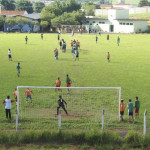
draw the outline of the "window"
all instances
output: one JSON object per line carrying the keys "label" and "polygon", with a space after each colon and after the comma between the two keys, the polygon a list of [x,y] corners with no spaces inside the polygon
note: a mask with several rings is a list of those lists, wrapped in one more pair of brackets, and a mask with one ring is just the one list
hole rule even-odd
{"label": "window", "polygon": [[122,25],[122,23],[118,23],[121,25]]}
{"label": "window", "polygon": [[130,25],[133,25],[133,23],[130,23]]}
{"label": "window", "polygon": [[129,23],[126,23],[126,25],[129,25]]}
{"label": "window", "polygon": [[98,23],[101,24],[101,22]]}
{"label": "window", "polygon": [[92,23],[89,24],[92,25]]}
{"label": "window", "polygon": [[95,21],[92,22],[95,23]]}
{"label": "window", "polygon": [[125,23],[122,24],[125,25]]}
{"label": "window", "polygon": [[89,23],[89,21],[86,21],[86,23]]}
{"label": "window", "polygon": [[102,22],[102,24],[105,24],[105,22]]}

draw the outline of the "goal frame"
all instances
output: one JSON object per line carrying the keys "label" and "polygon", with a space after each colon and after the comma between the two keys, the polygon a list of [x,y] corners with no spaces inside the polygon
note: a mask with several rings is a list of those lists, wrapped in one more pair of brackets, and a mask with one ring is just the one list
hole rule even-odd
{"label": "goal frame", "polygon": [[107,89],[112,90],[110,89],[114,90],[118,90],[119,92],[119,97],[118,101],[119,99],[118,112],[118,120],[120,120],[120,108],[121,94],[121,87],[56,87],[42,86],[17,86],[17,102],[16,117],[16,132],[18,132],[18,125],[19,111],[19,89],[24,88],[30,88],[45,89],[102,89],[106,90]]}

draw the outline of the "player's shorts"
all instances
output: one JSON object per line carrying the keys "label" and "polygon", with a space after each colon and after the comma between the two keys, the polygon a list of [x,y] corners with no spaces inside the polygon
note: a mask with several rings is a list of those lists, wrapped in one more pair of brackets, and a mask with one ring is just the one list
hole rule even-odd
{"label": "player's shorts", "polygon": [[124,115],[124,111],[120,111],[120,115]]}
{"label": "player's shorts", "polygon": [[129,112],[129,116],[133,116],[133,112]]}
{"label": "player's shorts", "polygon": [[29,97],[32,101],[32,96],[31,95],[27,95],[26,98],[28,99]]}
{"label": "player's shorts", "polygon": [[70,87],[71,85],[71,83],[67,83],[67,87]]}
{"label": "player's shorts", "polygon": [[139,110],[135,109],[135,113],[139,113]]}
{"label": "player's shorts", "polygon": [[56,85],[56,87],[60,87],[60,85]]}
{"label": "player's shorts", "polygon": [[8,55],[9,58],[11,58],[11,55]]}
{"label": "player's shorts", "polygon": [[17,72],[20,73],[20,69],[17,69]]}

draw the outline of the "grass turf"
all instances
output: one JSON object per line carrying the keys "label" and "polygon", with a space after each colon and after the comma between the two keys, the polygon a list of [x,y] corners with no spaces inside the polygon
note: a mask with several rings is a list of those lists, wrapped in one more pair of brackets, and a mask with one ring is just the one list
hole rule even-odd
{"label": "grass turf", "polygon": [[[150,64],[149,59],[150,54],[149,51],[149,41],[150,35],[146,34],[123,34],[119,35],[121,41],[120,46],[117,46],[117,34],[110,35],[110,40],[107,42],[105,34],[100,36],[97,45],[95,41],[95,34],[91,35],[85,34],[81,35],[77,34],[73,37],[69,34],[60,35],[67,43],[67,51],[64,55],[59,49],[59,60],[55,61],[53,51],[55,47],[60,48],[57,39],[57,34],[44,34],[44,40],[41,41],[40,34],[0,34],[0,57],[1,55],[0,64],[0,76],[1,80],[0,89],[0,96],[2,100],[8,95],[10,95],[12,99],[14,90],[17,85],[53,86],[58,76],[59,76],[62,82],[62,86],[66,86],[65,81],[66,74],[69,74],[72,81],[72,86],[79,86],[117,87],[122,87],[122,97],[127,105],[129,97],[134,101],[136,96],[138,96],[141,103],[140,116],[139,122],[136,126],[138,128],[142,128],[143,116],[144,109],[148,109],[149,101],[149,92],[150,84],[149,76],[150,72],[149,68]],[[80,61],[74,61],[71,57],[70,41],[74,39],[79,40],[81,44],[80,57]],[[0,129],[6,129],[15,128],[15,123],[8,123],[5,118],[4,106],[0,104],[0,111],[1,121]],[[18,61],[21,63],[21,77],[17,78],[17,72],[16,68]],[[7,52],[9,47],[11,49],[13,61],[8,61],[8,57]],[[117,101],[115,106],[110,105],[110,109],[117,110],[118,106]],[[110,51],[110,63],[107,62],[107,52]],[[27,35],[29,40],[27,46],[25,43],[25,36]],[[15,107],[13,103],[12,114],[15,114]],[[127,121],[128,117],[126,107],[125,120]],[[32,128],[43,128],[38,124]],[[135,128],[135,126],[125,124],[130,128]],[[22,127],[28,128],[28,124]],[[118,125],[123,127],[124,123]],[[77,107],[75,111],[79,111]]]}

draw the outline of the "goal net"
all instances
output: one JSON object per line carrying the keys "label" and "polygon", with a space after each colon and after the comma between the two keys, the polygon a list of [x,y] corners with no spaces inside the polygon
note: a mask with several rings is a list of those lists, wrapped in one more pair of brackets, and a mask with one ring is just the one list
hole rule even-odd
{"label": "goal net", "polygon": [[[59,118],[57,114],[58,102],[59,96],[61,95],[63,100],[68,104],[63,103],[65,108],[60,107],[61,115],[61,128],[66,129],[83,129],[96,128],[94,127],[100,128],[102,112],[103,108],[105,111],[105,122],[110,123],[115,122],[113,121],[118,121],[119,115],[119,110],[121,94],[121,87],[70,87],[68,92],[68,87],[55,88],[57,87],[47,87],[25,86],[17,86],[18,96],[18,100],[16,119],[16,132],[20,129],[36,129],[40,130],[47,129],[58,129],[59,125]],[[28,87],[30,91],[32,97],[28,96],[27,99],[26,91]],[[68,114],[63,110],[65,109],[67,110]]]}
{"label": "goal net", "polygon": [[72,31],[75,33],[88,33],[89,32],[88,28],[89,29],[87,25],[62,25],[61,27],[62,33],[72,33]]}

